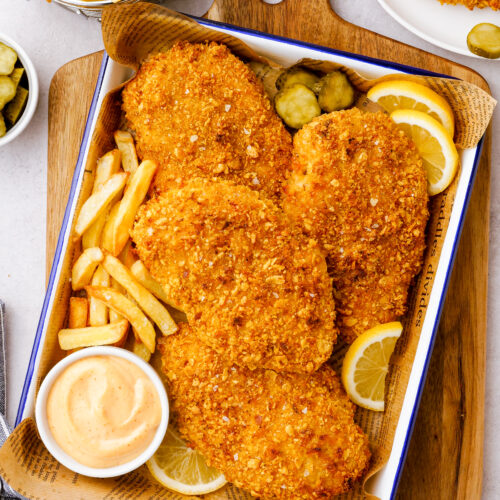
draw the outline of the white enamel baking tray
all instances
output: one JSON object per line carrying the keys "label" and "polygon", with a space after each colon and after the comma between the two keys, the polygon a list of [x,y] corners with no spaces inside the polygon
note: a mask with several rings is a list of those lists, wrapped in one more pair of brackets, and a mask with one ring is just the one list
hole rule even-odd
{"label": "white enamel baking tray", "polygon": [[[368,490],[383,500],[389,500],[395,497],[420,400],[448,283],[481,151],[482,142],[476,147],[462,152],[459,182],[449,224],[423,324],[422,330],[389,461],[383,469],[370,481]],[[90,109],[57,246],[44,302],[38,326],[16,419],[16,426],[25,418],[33,415],[35,392],[34,375],[38,369],[41,351],[58,281],[61,271],[62,261],[70,235],[71,223],[81,185],[90,142],[102,100],[106,93],[130,77],[130,70],[114,62],[105,53]],[[443,76],[416,68],[348,53],[202,19],[196,19],[202,24],[238,37],[259,53],[285,65],[290,65],[303,58],[309,58],[332,61],[348,66],[368,78],[374,78],[391,73]]]}

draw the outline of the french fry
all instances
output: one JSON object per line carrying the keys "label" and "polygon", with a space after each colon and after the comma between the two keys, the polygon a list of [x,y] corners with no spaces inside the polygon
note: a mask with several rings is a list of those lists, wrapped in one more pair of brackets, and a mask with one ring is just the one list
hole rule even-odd
{"label": "french fry", "polygon": [[[127,329],[127,331],[123,337],[117,342],[113,344],[112,345],[116,347],[124,347],[128,339],[129,329]],[[119,320],[122,321],[124,320]],[[125,321],[127,321],[126,319]]]}
{"label": "french fry", "polygon": [[103,260],[104,256],[100,248],[96,247],[85,249],[75,262],[72,269],[72,289],[76,291],[82,289],[89,284],[96,269],[99,263]]}
{"label": "french fry", "polygon": [[106,222],[103,229],[101,237],[101,247],[106,250],[111,252],[113,247],[114,226],[120,205],[120,201],[117,201],[113,206],[107,215]]}
{"label": "french fry", "polygon": [[[92,297],[91,296],[89,306],[89,322],[90,326],[101,326],[107,324],[109,315],[108,314],[109,309],[100,301]],[[94,286],[110,287],[110,276],[100,264],[94,273],[91,283]]]}
{"label": "french fry", "polygon": [[[109,312],[109,318],[111,323],[120,321],[123,317],[123,316],[112,309],[110,309]],[[111,279],[111,287],[123,294],[127,293],[126,292],[125,290],[114,278],[110,277]]]}
{"label": "french fry", "polygon": [[104,213],[111,202],[122,190],[126,183],[128,174],[124,172],[112,175],[102,186],[101,188],[89,197],[83,205],[78,216],[75,227],[75,231],[78,236],[82,235],[98,217]]}
{"label": "french fry", "polygon": [[[98,160],[96,170],[94,184],[92,194],[96,193],[111,176],[119,171],[121,167],[121,154],[119,150],[115,149],[107,153]],[[106,221],[108,209],[103,214],[98,217],[82,235],[82,248],[84,249],[96,246],[100,246],[102,233]]]}
{"label": "french fry", "polygon": [[[119,313],[127,319],[133,327],[134,331],[145,345],[151,353],[155,351],[155,331],[153,325],[139,308],[130,300],[114,289],[109,287],[87,286],[85,289],[89,297],[93,297],[105,303],[110,308]],[[119,323],[111,323],[114,325]]]}
{"label": "french fry", "polygon": [[114,134],[115,141],[119,150],[120,150],[121,154],[123,169],[127,172],[133,173],[138,167],[138,161],[134,141],[132,136],[128,131],[117,130]]}
{"label": "french fry", "polygon": [[123,249],[120,253],[118,257],[121,262],[128,268],[129,268],[138,260],[132,251],[132,243],[130,239],[128,239]]}
{"label": "french fry", "polygon": [[115,323],[123,319],[123,316],[115,311],[111,309],[109,311],[109,319],[110,323]]}
{"label": "french fry", "polygon": [[119,172],[121,165],[121,154],[118,148],[110,151],[97,160],[97,164],[92,194],[98,191],[111,176]]}
{"label": "french fry", "polygon": [[87,299],[83,297],[70,297],[69,307],[69,311],[68,328],[72,329],[79,328],[83,328],[87,326],[88,312],[89,305]]}
{"label": "french fry", "polygon": [[144,343],[140,342],[136,339],[134,339],[133,343],[132,352],[138,356],[142,359],[148,363],[151,357],[151,354],[147,348]]}
{"label": "french fry", "polygon": [[105,212],[96,219],[87,230],[83,233],[82,238],[82,248],[84,249],[93,247],[100,246],[101,242],[102,234],[105,223],[106,223],[107,213]]}
{"label": "french fry", "polygon": [[171,317],[167,309],[144,287],[138,282],[128,268],[114,256],[106,254],[102,264],[105,270],[115,279],[121,284],[140,307],[154,322],[165,336],[171,335],[177,331],[177,326]]}
{"label": "french fry", "polygon": [[128,331],[129,325],[127,319],[120,322],[101,326],[69,329],[63,329],[59,331],[58,338],[61,349],[68,350],[100,345],[110,345],[121,341]]}
{"label": "french fry", "polygon": [[130,268],[131,272],[140,284],[144,286],[148,290],[159,299],[170,306],[175,308],[176,306],[168,297],[165,290],[163,286],[153,278],[146,267],[142,261],[138,260],[134,262]]}
{"label": "french fry", "polygon": [[139,207],[143,201],[149,189],[150,184],[157,169],[157,165],[153,161],[145,160],[139,166],[131,176],[126,190],[120,204],[113,229],[113,245],[111,253],[116,256],[120,253],[126,244],[129,237],[129,232],[133,225],[136,214]]}

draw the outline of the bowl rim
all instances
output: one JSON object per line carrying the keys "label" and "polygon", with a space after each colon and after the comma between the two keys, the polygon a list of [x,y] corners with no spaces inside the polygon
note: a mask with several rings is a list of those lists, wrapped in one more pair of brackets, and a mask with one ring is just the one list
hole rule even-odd
{"label": "bowl rim", "polygon": [[22,65],[26,72],[28,80],[29,88],[28,101],[18,121],[4,136],[0,138],[0,148],[10,142],[22,133],[30,122],[37,107],[39,95],[39,86],[38,77],[33,63],[23,48],[19,44],[6,34],[0,32],[0,42],[1,42],[15,50]]}
{"label": "bowl rim", "polygon": [[[132,352],[122,348],[110,346],[96,346],[82,349],[67,356],[53,366],[44,379],[41,385],[36,399],[35,412],[35,418],[40,437],[48,450],[62,465],[75,472],[89,477],[104,478],[120,476],[138,468],[150,459],[161,444],[165,435],[169,420],[169,402],[164,384],[154,368]],[[105,468],[87,466],[80,463],[63,450],[56,442],[49,428],[46,412],[46,404],[49,393],[55,381],[66,368],[79,360],[95,356],[113,356],[128,360],[141,369],[153,383],[159,396],[162,413],[160,423],[153,438],[147,448],[137,457],[123,464]]]}

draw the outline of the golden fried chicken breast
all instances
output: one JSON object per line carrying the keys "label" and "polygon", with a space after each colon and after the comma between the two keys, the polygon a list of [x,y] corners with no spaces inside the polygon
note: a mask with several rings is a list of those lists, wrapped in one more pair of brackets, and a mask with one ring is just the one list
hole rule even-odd
{"label": "golden fried chicken breast", "polygon": [[420,269],[425,245],[425,229],[428,216],[428,200],[426,174],[414,145],[392,122],[384,113],[364,113],[357,109],[322,115],[301,129],[294,137],[293,173],[285,189],[284,210],[304,228],[306,234],[318,240],[325,251],[333,283],[340,333],[350,343],[365,330],[378,324],[392,321],[404,314],[410,282]]}
{"label": "golden fried chicken breast", "polygon": [[160,166],[153,185],[158,193],[178,184],[182,178],[203,177],[207,178],[222,177],[264,192],[266,196],[279,200],[282,186],[290,167],[292,144],[290,135],[275,112],[259,80],[250,68],[230,52],[226,46],[215,43],[192,44],[187,42],[178,42],[168,52],[156,54],[142,65],[137,75],[123,90],[123,108],[130,125],[135,132],[139,157],[155,160]]}
{"label": "golden fried chicken breast", "polygon": [[316,241],[305,236],[278,207],[249,188],[224,181],[215,182],[200,179],[191,181],[181,188],[173,189],[141,206],[132,234],[138,254],[151,273],[164,287],[173,302],[184,312],[202,340],[233,362],[253,368],[261,367],[294,372],[312,372],[328,359],[337,335],[331,283],[324,258]]}
{"label": "golden fried chicken breast", "polygon": [[169,396],[180,432],[191,445],[206,457],[209,464],[224,473],[227,480],[257,496],[268,499],[325,499],[346,491],[366,472],[370,458],[368,439],[353,419],[355,407],[348,399],[335,372],[326,365],[314,374],[286,374],[264,369],[251,370],[227,363],[225,358],[201,342],[186,323],[180,325],[180,333],[160,339],[163,367],[168,380]]}

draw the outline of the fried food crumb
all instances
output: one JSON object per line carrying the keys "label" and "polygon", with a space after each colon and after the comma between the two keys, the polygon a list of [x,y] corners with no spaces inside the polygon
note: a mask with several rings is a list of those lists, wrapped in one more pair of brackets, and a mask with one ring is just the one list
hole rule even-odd
{"label": "fried food crumb", "polygon": [[160,165],[154,183],[154,190],[159,193],[178,185],[182,180],[196,177],[228,179],[256,190],[263,191],[267,197],[278,200],[282,192],[282,187],[290,168],[292,144],[290,135],[277,115],[260,82],[252,70],[232,53],[226,46],[212,42],[194,44],[184,41],[176,43],[168,52],[154,55],[143,63],[136,77],[123,89],[123,108],[131,127],[135,131],[138,151],[141,158],[152,159]]}
{"label": "fried food crumb", "polygon": [[367,437],[353,419],[355,407],[348,399],[335,372],[326,365],[312,375],[279,373],[269,370],[258,369],[253,371],[246,368],[228,365],[223,357],[201,342],[197,336],[186,323],[180,325],[180,332],[160,340],[163,368],[168,380],[169,397],[179,430],[188,443],[204,455],[210,465],[223,472],[227,480],[257,496],[268,499],[285,499],[302,500],[330,498],[335,495],[349,490],[357,480],[363,476],[369,466],[370,452]]}
{"label": "fried food crumb", "polygon": [[460,4],[465,5],[468,9],[472,10],[475,8],[490,8],[494,10],[500,10],[500,0],[439,0],[442,4],[446,3],[447,4],[451,4],[455,5]]}
{"label": "fried food crumb", "polygon": [[208,181],[199,179],[152,199],[140,208],[132,236],[139,256],[151,273],[164,287],[172,301],[184,312],[202,340],[233,362],[252,368],[266,368],[294,372],[313,372],[329,358],[337,333],[331,283],[324,258],[316,241],[305,236],[276,205],[245,186],[239,186],[227,181]]}
{"label": "fried food crumb", "polygon": [[425,228],[429,213],[426,174],[414,145],[392,122],[384,113],[363,113],[358,108],[324,115],[314,120],[295,135],[294,146],[293,173],[285,189],[284,210],[303,227],[307,235],[318,240],[325,251],[333,283],[340,333],[349,344],[366,330],[378,324],[393,321],[405,313],[408,289],[413,277],[420,271],[425,245]]}

